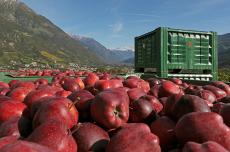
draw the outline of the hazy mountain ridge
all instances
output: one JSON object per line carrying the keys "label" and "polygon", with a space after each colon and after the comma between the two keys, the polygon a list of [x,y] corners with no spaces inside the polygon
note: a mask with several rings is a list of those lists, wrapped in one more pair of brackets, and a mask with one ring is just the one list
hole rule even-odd
{"label": "hazy mountain ridge", "polygon": [[228,50],[230,47],[230,33],[226,33],[228,34],[220,35],[218,37],[218,45],[220,52]]}
{"label": "hazy mountain ridge", "polygon": [[[87,48],[96,54],[97,56],[108,64],[127,64],[127,62],[124,62],[127,60],[134,57],[134,51],[129,49],[112,49],[108,49],[100,43],[94,39],[92,38],[81,36],[76,35],[72,35],[72,37],[79,41]],[[128,64],[130,64],[129,62]]]}
{"label": "hazy mountain ridge", "polygon": [[23,3],[16,0],[1,0],[0,3],[0,65],[9,64],[10,60],[19,63],[26,63],[37,62],[45,64],[50,63],[66,63],[91,64],[97,64],[103,63],[90,51],[82,46],[80,42],[75,40],[54,24],[43,16],[37,14],[31,9]]}
{"label": "hazy mountain ridge", "polygon": [[230,60],[229,62],[230,58],[230,33],[226,33],[228,34],[220,35],[218,37],[218,50],[219,50],[218,54],[218,58],[219,60],[218,59],[219,67],[222,68],[228,68],[229,70],[230,66]]}

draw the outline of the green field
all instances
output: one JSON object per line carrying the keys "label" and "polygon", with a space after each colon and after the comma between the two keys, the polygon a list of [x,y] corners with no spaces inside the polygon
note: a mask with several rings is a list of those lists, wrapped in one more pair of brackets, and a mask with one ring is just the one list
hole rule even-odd
{"label": "green field", "polygon": [[[15,77],[7,76],[8,73],[6,72],[0,72],[0,81],[6,82],[7,83],[12,80],[18,80],[25,81],[29,81],[38,80],[36,79],[42,78],[37,76],[25,77]],[[45,76],[43,78],[47,79],[50,83],[52,79],[52,77],[49,77]]]}
{"label": "green field", "polygon": [[230,82],[230,69],[219,69],[218,74],[218,80],[226,82]]}

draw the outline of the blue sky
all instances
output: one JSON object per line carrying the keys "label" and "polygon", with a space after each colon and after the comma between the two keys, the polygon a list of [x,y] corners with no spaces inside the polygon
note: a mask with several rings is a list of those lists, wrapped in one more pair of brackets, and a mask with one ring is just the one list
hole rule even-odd
{"label": "blue sky", "polygon": [[192,29],[206,31],[216,31],[221,34],[230,32],[230,0],[21,0],[38,13],[48,18],[55,24],[64,30],[65,32],[94,38],[108,48],[116,48],[133,47],[134,43],[134,37],[143,34],[160,26],[176,28]]}

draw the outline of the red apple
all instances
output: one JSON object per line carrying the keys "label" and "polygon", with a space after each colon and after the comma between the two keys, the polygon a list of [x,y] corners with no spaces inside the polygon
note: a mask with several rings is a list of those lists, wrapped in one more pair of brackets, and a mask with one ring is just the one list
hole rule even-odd
{"label": "red apple", "polygon": [[52,71],[50,70],[43,70],[42,76],[51,76]]}
{"label": "red apple", "polygon": [[135,88],[128,90],[128,93],[127,91],[130,101],[131,102],[132,102],[138,99],[142,96],[146,95],[146,93],[140,88]]}
{"label": "red apple", "polygon": [[79,77],[77,77],[76,79],[75,77],[75,81],[79,86],[82,91],[85,87],[83,80]]}
{"label": "red apple", "polygon": [[14,142],[13,141],[9,144],[0,149],[1,152],[20,152],[18,151],[23,152],[55,152],[55,151],[48,148],[49,147],[44,146],[34,143],[26,141],[19,141],[21,140]]}
{"label": "red apple", "polygon": [[107,90],[103,91],[96,96],[91,105],[91,115],[92,117],[95,121],[108,129],[118,128],[126,123],[129,117],[129,105],[128,96],[126,92],[124,90],[122,91],[118,89],[109,89],[111,90]]}
{"label": "red apple", "polygon": [[151,88],[149,92],[149,94],[154,96],[158,98],[160,89],[160,85],[155,85],[152,87]]}
{"label": "red apple", "polygon": [[51,149],[52,149],[57,152],[77,152],[77,145],[72,136],[68,134],[67,127],[67,126],[59,121],[54,121],[50,120],[52,121],[48,121],[42,124],[38,127],[31,133],[27,139],[27,141],[34,142],[41,145],[49,147]]}
{"label": "red apple", "polygon": [[75,104],[76,108],[80,110],[81,111],[87,110],[86,109],[88,103],[87,102],[95,97],[88,91],[86,90],[82,90],[80,91],[76,91],[69,95],[68,98]]}
{"label": "red apple", "polygon": [[183,116],[184,115],[188,113],[195,112],[211,112],[211,111],[205,100],[204,100],[197,96],[191,95],[183,95],[178,102],[175,103],[173,108],[172,111],[172,116],[177,120]]}
{"label": "red apple", "polygon": [[206,90],[208,90],[214,93],[216,97],[217,100],[219,100],[224,97],[227,96],[226,92],[224,91],[223,90],[211,85],[207,85],[202,87]]}
{"label": "red apple", "polygon": [[150,91],[150,87],[149,83],[141,79],[138,83],[137,86],[139,88],[143,89],[145,93],[148,93]]}
{"label": "red apple", "polygon": [[85,86],[89,87],[90,86],[94,86],[95,83],[97,83],[95,82],[99,80],[99,77],[94,73],[89,73],[87,77],[83,80],[85,85]]}
{"label": "red apple", "polygon": [[65,73],[62,73],[58,74],[54,76],[53,77],[51,81],[53,83],[60,83],[60,82],[63,78],[64,76],[65,78]]}
{"label": "red apple", "polygon": [[212,107],[212,103],[216,101],[216,97],[211,91],[207,90],[202,90],[198,91],[195,95],[196,95],[203,99],[207,101],[206,103],[211,107]]}
{"label": "red apple", "polygon": [[182,85],[182,80],[177,78],[172,78],[169,80],[178,85]]}
{"label": "red apple", "polygon": [[169,97],[168,97],[164,107],[164,113],[168,116],[172,116],[173,114],[173,110],[176,103],[179,102],[179,101],[184,94],[185,93],[181,92],[178,94],[173,95]]}
{"label": "red apple", "polygon": [[184,82],[180,85],[183,89],[187,89],[189,86],[190,85],[185,82]]}
{"label": "red apple", "polygon": [[99,80],[95,83],[94,88],[100,91],[101,91],[111,88],[116,88],[123,87],[123,84],[121,80],[113,79],[111,80]]}
{"label": "red apple", "polygon": [[0,81],[0,87],[5,88],[9,88],[9,85],[7,83]]}
{"label": "red apple", "polygon": [[95,96],[96,95],[100,92],[99,90],[93,87],[87,87],[84,89],[88,91]]}
{"label": "red apple", "polygon": [[230,127],[230,116],[229,118],[230,112],[230,104],[224,104],[220,110],[220,114],[223,118],[225,124]]}
{"label": "red apple", "polygon": [[138,88],[142,89],[145,93],[149,92],[150,88],[149,83],[141,79],[137,78],[128,78],[130,79],[126,79],[124,82],[124,86],[132,89],[133,88]]}
{"label": "red apple", "polygon": [[99,80],[110,80],[111,79],[111,75],[107,73],[102,74],[99,78],[101,79]]}
{"label": "red apple", "polygon": [[46,102],[48,102],[55,98],[55,96],[45,96],[47,97],[43,97],[39,99],[32,103],[30,107],[26,109],[26,111],[22,112],[26,115],[25,116],[31,119],[33,119],[34,116],[38,110],[41,106],[43,104]]}
{"label": "red apple", "polygon": [[132,89],[133,88],[137,88],[138,82],[140,79],[136,77],[134,78],[127,78],[124,82],[124,86]]}
{"label": "red apple", "polygon": [[160,80],[159,80],[155,78],[149,78],[148,80],[147,78],[147,83],[148,81],[151,88],[155,86],[155,85],[159,85],[161,83]]}
{"label": "red apple", "polygon": [[93,98],[94,100],[94,95],[92,95],[89,91],[85,90],[82,90],[74,92],[73,93],[68,96],[68,97],[74,104],[77,109],[78,109],[79,113],[80,120],[84,121],[85,119],[89,119],[90,115],[90,105],[92,101]]}
{"label": "red apple", "polygon": [[230,86],[226,84],[225,83],[220,81],[215,81],[217,82],[214,82],[211,84],[223,90],[227,93],[228,96],[230,96]]}
{"label": "red apple", "polygon": [[47,79],[43,78],[41,78],[36,80],[35,81],[34,83],[36,86],[41,85],[47,85],[49,83]]}
{"label": "red apple", "polygon": [[84,72],[85,71],[75,71],[75,75],[78,76],[83,76]]}
{"label": "red apple", "polygon": [[69,76],[75,76],[75,74],[73,70],[69,70],[69,69],[65,71],[66,75]]}
{"label": "red apple", "polygon": [[31,91],[32,90],[24,87],[18,87],[10,91],[7,95],[13,99],[13,100],[17,100],[23,102],[25,98]]}
{"label": "red apple", "polygon": [[146,100],[151,103],[153,110],[157,113],[161,112],[163,108],[163,106],[156,97],[150,95],[146,95],[141,97],[137,100]]}
{"label": "red apple", "polygon": [[87,151],[100,152],[105,151],[105,149],[110,139],[108,133],[101,128],[96,125],[92,123],[83,123],[81,124],[80,124],[73,129],[73,136],[77,143],[78,147],[78,152],[89,152]]}
{"label": "red apple", "polygon": [[39,89],[41,90],[36,90],[31,92],[25,97],[24,102],[24,103],[30,108],[33,103],[40,99],[44,97],[50,96],[54,96],[55,93],[57,93],[50,89],[49,90],[47,89],[48,90],[44,89]]}
{"label": "red apple", "polygon": [[167,101],[169,97],[162,97],[164,98],[160,98],[159,100],[163,107],[164,108],[160,111],[159,115],[162,116],[166,115],[166,109],[167,111],[166,107]]}
{"label": "red apple", "polygon": [[3,122],[0,127],[0,139],[1,137],[10,136],[15,136],[20,137],[20,134],[18,128],[18,122],[20,118],[21,117],[13,117],[11,118],[7,121]]}
{"label": "red apple", "polygon": [[131,124],[127,124],[113,136],[107,147],[106,152],[159,152],[162,150],[161,149],[159,145],[159,140],[157,136],[151,133],[150,129],[146,124],[140,123],[129,123]]}
{"label": "red apple", "polygon": [[227,150],[223,147],[217,143],[212,141],[210,141],[200,144],[193,142],[187,142],[183,149],[183,152],[228,152],[228,150]]}
{"label": "red apple", "polygon": [[146,122],[150,120],[152,119],[150,118],[154,118],[155,112],[152,105],[148,100],[143,99],[140,99],[133,101],[130,105],[129,117],[130,121],[135,123],[142,122]]}
{"label": "red apple", "polygon": [[11,90],[9,88],[1,87],[0,88],[0,95],[6,96],[4,95],[9,94],[7,93]]}
{"label": "red apple", "polygon": [[3,95],[0,95],[0,102],[5,101],[11,100],[11,98],[7,96]]}
{"label": "red apple", "polygon": [[230,129],[223,122],[223,120],[221,116],[215,113],[209,112],[192,112],[194,113],[189,113],[183,116],[177,123],[175,129],[176,135],[178,140],[183,144],[184,144],[189,141],[191,141],[199,143],[203,143],[208,141],[212,141],[216,142],[224,147],[228,150],[230,150]]}
{"label": "red apple", "polygon": [[221,102],[216,102],[215,104],[214,102],[212,109],[211,107],[212,112],[214,112],[220,114],[221,110],[225,105],[225,103]]}
{"label": "red apple", "polygon": [[158,137],[160,141],[161,148],[168,151],[170,149],[174,148],[177,143],[176,135],[175,134],[174,130],[176,123],[174,121],[167,117],[163,116],[164,117],[161,117],[152,123],[150,129],[151,127],[151,132],[157,136],[159,136]]}
{"label": "red apple", "polygon": [[23,111],[26,107],[26,105],[21,102],[17,101],[10,100],[6,101],[0,102],[0,124],[2,124],[4,122],[9,120],[10,118],[18,116],[21,116]]}
{"label": "red apple", "polygon": [[112,79],[111,78],[110,83],[111,88],[118,88],[123,87],[123,85],[122,80],[118,79]]}
{"label": "red apple", "polygon": [[14,89],[19,87],[23,87],[27,88],[27,89],[32,91],[33,90],[35,89],[35,84],[31,81],[19,81],[19,82],[12,86],[11,89]]}
{"label": "red apple", "polygon": [[198,94],[196,93],[202,90],[205,90],[200,86],[190,85],[184,90],[186,94],[190,94],[193,95]]}
{"label": "red apple", "polygon": [[180,87],[174,83],[170,81],[163,81],[159,91],[159,96],[162,97],[168,97],[172,95],[179,94],[181,91]]}
{"label": "red apple", "polygon": [[54,94],[58,97],[67,97],[73,92],[70,91],[62,90],[57,92]]}
{"label": "red apple", "polygon": [[51,84],[49,85],[39,85],[37,88],[37,90],[51,91],[53,91],[55,95],[56,92],[64,90],[60,85],[57,85]]}
{"label": "red apple", "polygon": [[8,83],[10,88],[11,88],[17,84],[17,83],[21,81],[19,80],[12,80]]}
{"label": "red apple", "polygon": [[47,104],[48,102],[52,103],[51,102],[61,103],[65,105],[66,107],[67,109],[68,107],[70,114],[71,112],[71,117],[73,120],[74,122],[77,118],[78,120],[78,112],[74,105],[71,101],[71,100],[68,99],[63,97],[55,97],[49,96],[51,97],[47,96],[49,97],[44,97],[40,99],[33,103],[30,109],[29,110],[30,114],[30,118],[33,118],[35,114],[39,109],[42,105],[43,104]]}
{"label": "red apple", "polygon": [[[40,102],[40,106],[37,106],[38,108],[36,112],[34,113],[33,122],[33,128],[35,128],[42,124],[43,123],[52,120],[56,120],[64,123],[70,128],[77,124],[78,120],[78,112],[75,107],[70,100],[69,100],[65,98],[58,97],[50,99],[49,100],[44,102]],[[38,104],[39,105],[39,102],[37,102]],[[34,112],[34,110],[31,111]]]}
{"label": "red apple", "polygon": [[101,91],[111,88],[111,85],[110,80],[99,80],[95,83],[94,88],[96,89],[100,91]]}
{"label": "red apple", "polygon": [[70,78],[66,79],[65,79],[62,85],[63,89],[65,89],[67,91],[71,91],[71,92],[75,91],[79,91],[80,90],[80,86],[78,84],[75,80],[76,79]]}
{"label": "red apple", "polygon": [[2,151],[2,147],[3,147],[12,143],[15,143],[17,141],[18,137],[19,136],[6,136],[1,138],[0,139],[0,151]]}
{"label": "red apple", "polygon": [[42,76],[43,74],[43,72],[42,71],[38,71],[34,74],[37,76]]}

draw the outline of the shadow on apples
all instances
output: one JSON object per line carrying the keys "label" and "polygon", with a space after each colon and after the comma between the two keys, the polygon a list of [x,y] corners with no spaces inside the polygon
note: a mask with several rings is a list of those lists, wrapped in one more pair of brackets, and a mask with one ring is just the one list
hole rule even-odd
{"label": "shadow on apples", "polygon": [[104,139],[103,139],[101,140],[100,140],[93,144],[90,150],[90,151],[97,152],[105,152],[106,146],[108,145],[109,141]]}

